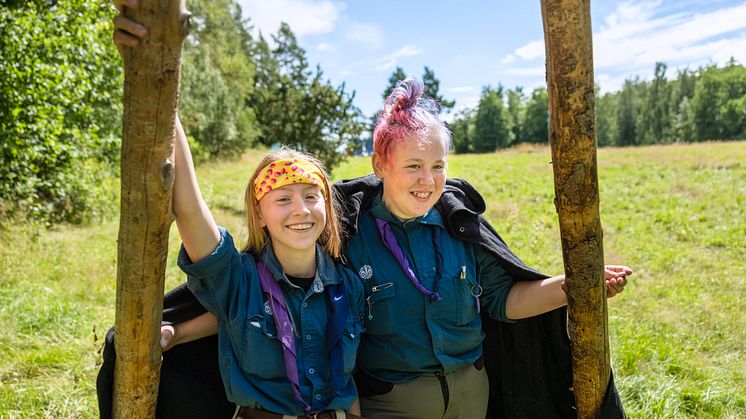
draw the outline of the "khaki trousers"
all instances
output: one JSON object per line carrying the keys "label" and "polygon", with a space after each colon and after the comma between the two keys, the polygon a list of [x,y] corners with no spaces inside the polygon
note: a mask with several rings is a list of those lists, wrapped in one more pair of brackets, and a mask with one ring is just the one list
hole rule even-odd
{"label": "khaki trousers", "polygon": [[[434,374],[429,374],[408,382],[399,384],[394,384],[392,390],[386,394],[376,395],[360,399],[362,414],[366,419],[484,419],[487,408],[489,393],[488,379],[484,368],[477,370],[473,364],[455,372],[439,377]],[[444,392],[448,393],[448,406],[445,405]]]}

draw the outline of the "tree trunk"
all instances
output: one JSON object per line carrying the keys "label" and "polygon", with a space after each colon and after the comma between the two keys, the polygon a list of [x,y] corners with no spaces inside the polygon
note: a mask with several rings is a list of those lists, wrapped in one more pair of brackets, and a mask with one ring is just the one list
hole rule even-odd
{"label": "tree trunk", "polygon": [[121,212],[119,233],[115,333],[116,359],[114,377],[113,418],[142,418],[155,417],[161,358],[159,341],[169,229],[172,221],[171,208],[171,191],[174,178],[174,169],[170,158],[173,150],[175,116],[178,103],[179,79],[182,47],[188,28],[189,16],[184,7],[184,0],[142,0],[139,10],[127,10],[127,16],[145,25],[149,31],[148,37],[137,48],[126,48],[124,60],[125,65],[123,135],[121,166]]}
{"label": "tree trunk", "polygon": [[565,290],[568,300],[570,338],[572,342],[573,383],[579,418],[593,418],[598,416],[610,376],[607,312],[601,225],[600,221],[595,132],[595,102],[592,55],[592,37],[589,0],[542,0],[547,66],[547,76],[550,122],[549,127],[555,186],[555,204],[558,213],[566,279]]}

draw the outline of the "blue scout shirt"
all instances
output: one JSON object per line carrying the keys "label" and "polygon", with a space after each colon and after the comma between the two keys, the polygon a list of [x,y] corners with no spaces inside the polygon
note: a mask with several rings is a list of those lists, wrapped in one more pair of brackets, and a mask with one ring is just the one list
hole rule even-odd
{"label": "blue scout shirt", "polygon": [[[256,265],[252,255],[237,252],[231,235],[220,227],[220,242],[212,254],[196,263],[192,263],[182,245],[177,263],[188,276],[188,286],[206,308],[219,319],[219,362],[222,378],[228,399],[236,404],[291,415],[301,415],[305,413],[293,393],[290,382],[287,378],[281,345],[277,337],[275,323],[262,291]],[[328,409],[349,409],[358,394],[351,377],[362,330],[362,316],[364,301],[364,292],[360,282],[352,272],[337,264],[318,245],[316,250],[317,274],[308,292],[290,283],[283,273],[270,244],[262,253],[266,266],[275,280],[279,281],[294,325],[298,373],[301,395],[316,411]],[[334,394],[331,382],[329,355],[326,347],[325,334],[327,319],[327,304],[324,286],[342,282],[347,293],[351,310],[343,336],[344,384],[339,394]]]}
{"label": "blue scout shirt", "polygon": [[[375,378],[392,383],[406,382],[426,373],[438,371],[453,372],[476,361],[482,354],[483,333],[475,296],[480,294],[479,285],[483,288],[480,299],[481,310],[485,310],[495,319],[506,321],[505,306],[507,295],[514,282],[499,265],[494,256],[479,248],[456,240],[450,236],[444,226],[440,213],[434,207],[426,215],[403,222],[390,213],[378,196],[369,209],[360,216],[358,233],[351,239],[347,249],[347,257],[363,282],[366,290],[366,333],[361,344],[358,359],[359,368]],[[375,224],[375,217],[388,221],[416,276],[427,289],[433,290],[436,268],[436,251],[433,242],[433,229],[440,229],[439,249],[443,259],[443,270],[439,285],[440,301],[435,301],[419,292],[405,275],[400,265],[384,244]]]}

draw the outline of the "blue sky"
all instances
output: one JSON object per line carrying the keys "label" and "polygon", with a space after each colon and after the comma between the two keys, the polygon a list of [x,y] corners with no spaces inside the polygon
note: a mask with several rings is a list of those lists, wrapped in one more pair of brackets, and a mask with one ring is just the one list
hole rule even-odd
{"label": "blue sky", "polygon": [[[337,84],[345,82],[348,90],[356,90],[355,103],[369,116],[380,108],[382,91],[396,66],[401,67],[409,74],[420,79],[425,65],[433,69],[440,82],[444,98],[456,100],[456,110],[476,106],[483,86],[500,84],[511,89],[521,85],[527,94],[534,88],[545,84],[545,61],[540,0],[489,1],[483,0],[400,1],[384,0],[335,1],[330,0],[237,0],[255,27],[267,37],[278,30],[281,20],[290,25],[306,52],[310,65],[319,64],[327,77]],[[676,0],[621,1],[591,0],[595,77],[603,92],[618,90],[626,78],[651,79],[656,60],[667,63],[669,79],[675,77],[676,69],[695,68],[708,63],[722,64],[731,57],[746,65],[746,1],[708,0],[704,1]]]}

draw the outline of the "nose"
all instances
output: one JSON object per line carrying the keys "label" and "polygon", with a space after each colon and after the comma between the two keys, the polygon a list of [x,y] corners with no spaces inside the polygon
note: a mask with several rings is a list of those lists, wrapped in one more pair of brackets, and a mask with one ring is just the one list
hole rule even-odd
{"label": "nose", "polygon": [[427,185],[434,184],[434,176],[432,172],[428,170],[424,170],[422,175],[420,178],[419,183],[422,184]]}
{"label": "nose", "polygon": [[305,200],[301,198],[296,200],[295,201],[293,205],[293,214],[302,215],[304,215],[310,213],[310,209],[308,205]]}

